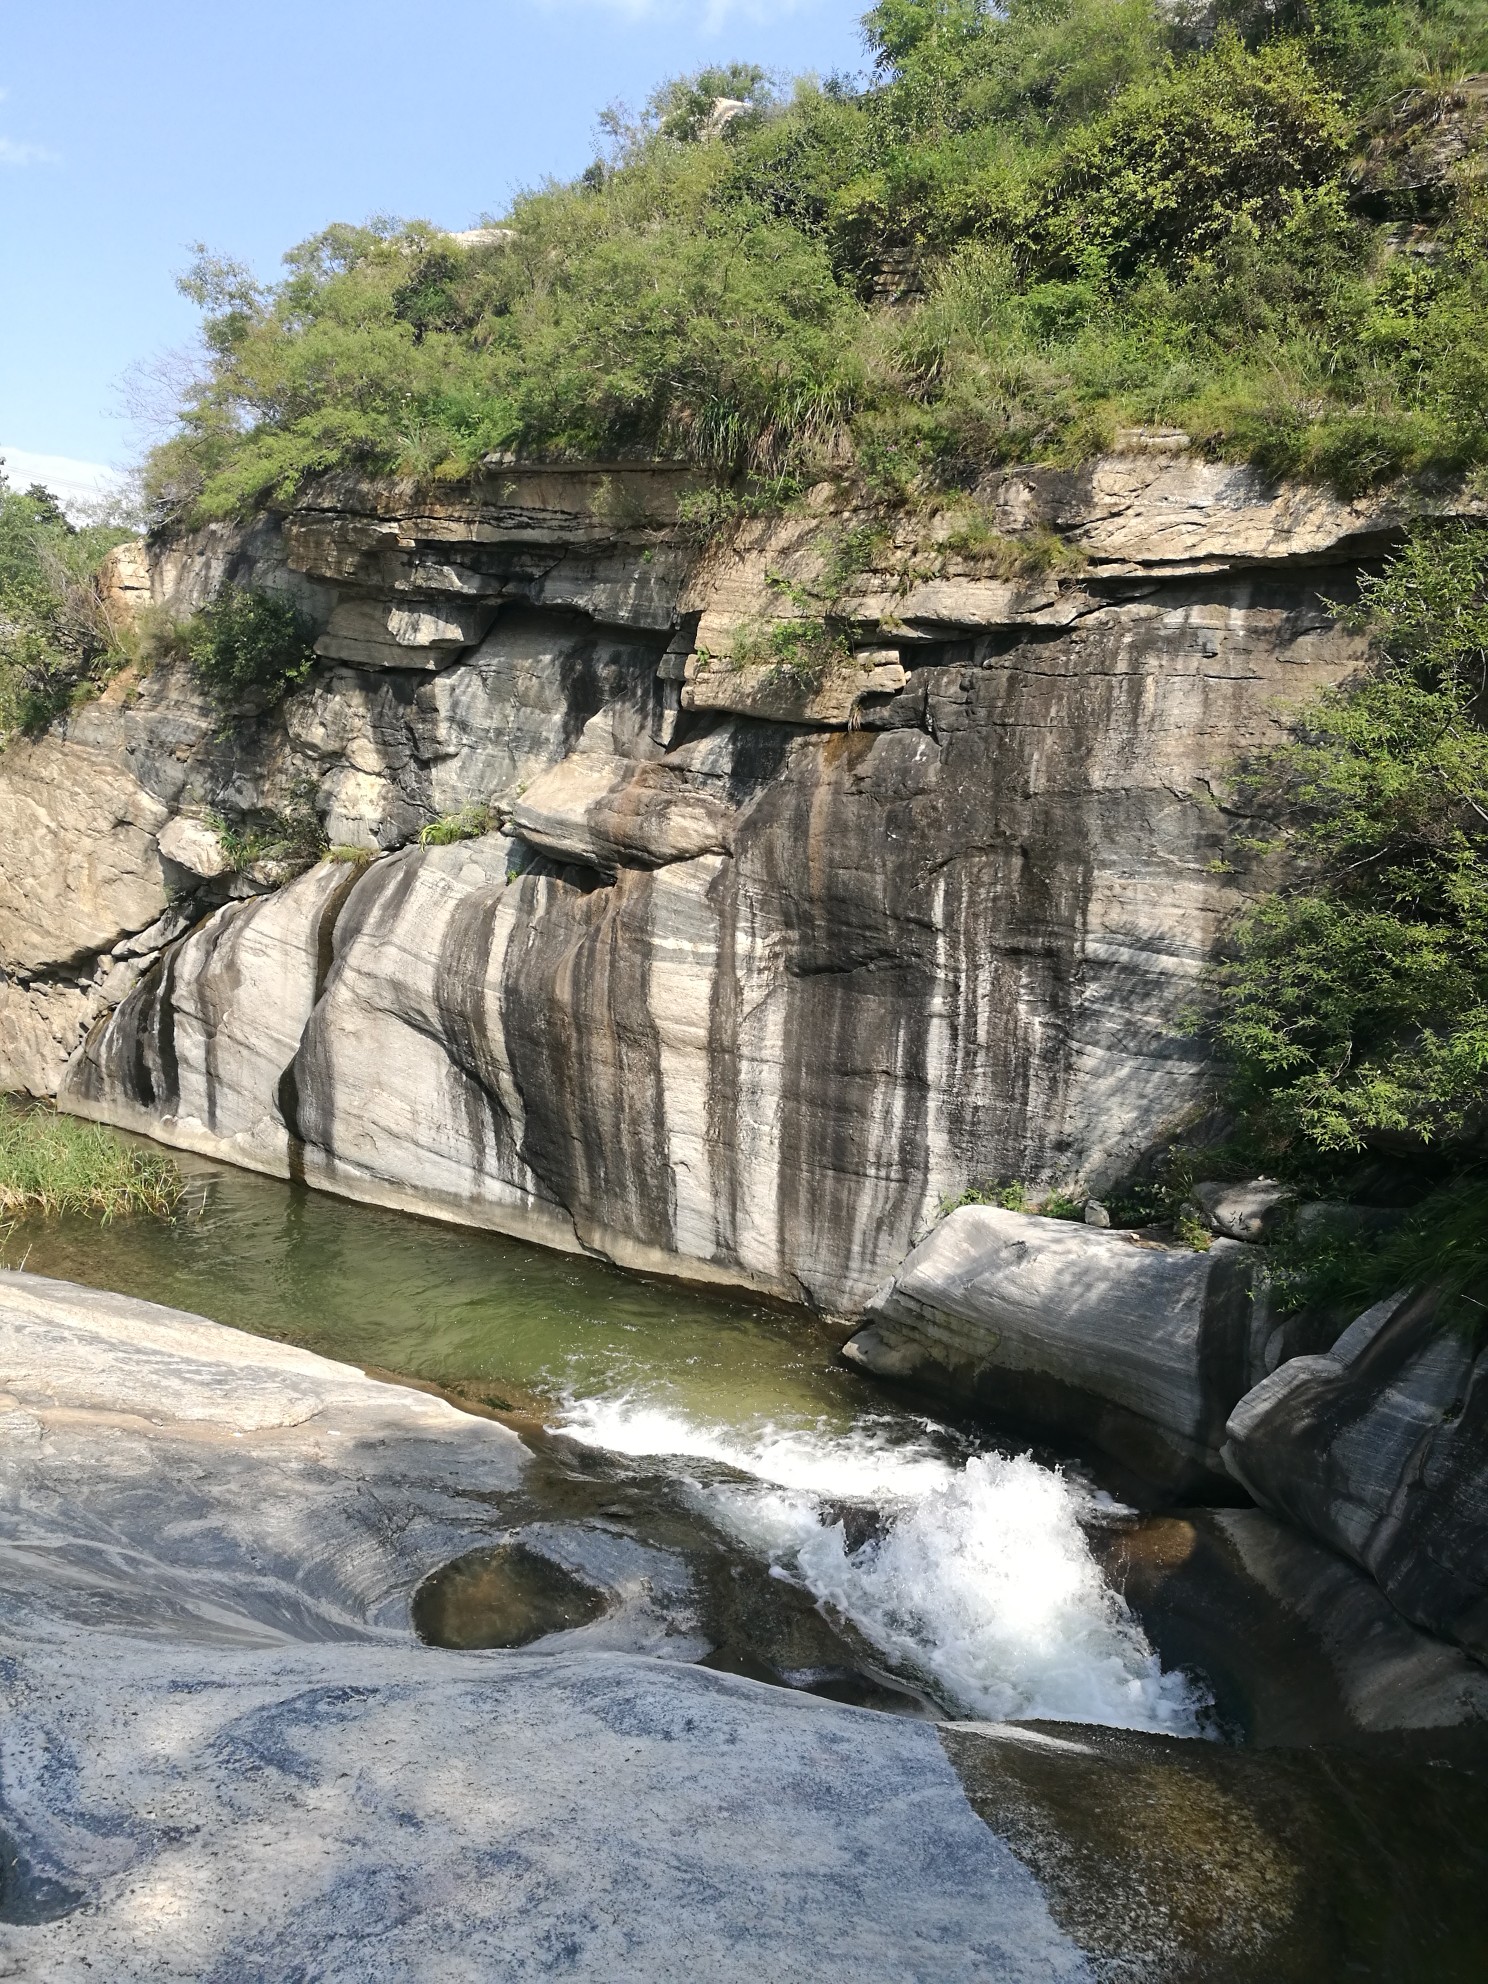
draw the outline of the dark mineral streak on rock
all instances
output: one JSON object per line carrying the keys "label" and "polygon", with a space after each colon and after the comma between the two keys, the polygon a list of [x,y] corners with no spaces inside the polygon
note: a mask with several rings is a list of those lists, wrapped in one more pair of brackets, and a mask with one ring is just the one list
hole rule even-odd
{"label": "dark mineral streak on rock", "polygon": [[1200,1324],[1198,1355],[1203,1418],[1198,1434],[1204,1445],[1216,1453],[1222,1448],[1226,1423],[1235,1405],[1255,1380],[1250,1351],[1256,1264],[1252,1254],[1237,1247],[1226,1250],[1214,1264],[1207,1282]]}
{"label": "dark mineral streak on rock", "polygon": [[873,1255],[912,1221],[925,1193],[926,1039],[930,986],[909,805],[882,801],[865,774],[871,755],[891,742],[860,733],[838,733],[793,756],[790,776],[749,817],[756,897],[779,904],[785,947],[784,1069],[777,1200],[779,1252],[814,1297],[828,1300],[857,1255]]}
{"label": "dark mineral streak on rock", "polygon": [[[314,988],[311,1014],[305,1032],[314,1024],[315,1012],[326,988],[334,962],[337,924],[353,892],[363,877],[358,867],[351,866],[343,881],[329,895],[316,916],[313,931],[314,965]],[[305,1183],[305,1138],[301,1120],[300,1051],[283,1070],[276,1088],[276,1103],[288,1136],[288,1165],[290,1178],[297,1183]],[[329,1078],[322,1072],[322,1106],[329,1097]]]}
{"label": "dark mineral streak on rock", "polygon": [[[410,853],[400,860],[375,866],[360,875],[354,869],[348,886],[336,892],[333,912],[317,931],[315,1001],[294,1056],[279,1080],[278,1103],[303,1180],[307,1147],[334,1154],[337,1142],[333,1051],[325,1035],[324,997],[334,981],[339,959],[359,937],[374,934],[378,925],[390,928],[416,877],[418,855]],[[329,956],[321,973],[322,943],[329,947]]]}
{"label": "dark mineral streak on rock", "polygon": [[613,1235],[669,1250],[673,1240],[673,1196],[667,1154],[658,1036],[650,1005],[652,875],[623,869],[612,885],[602,887],[593,871],[544,863],[521,877],[517,928],[509,945],[501,996],[503,1031],[527,1123],[522,1157],[560,1203],[570,1209],[582,1238],[606,1252]]}
{"label": "dark mineral streak on rock", "polygon": [[471,894],[457,904],[440,950],[436,992],[444,1039],[451,1059],[450,1082],[465,1121],[474,1170],[479,1179],[509,1175],[521,1161],[520,1143],[500,1094],[500,1061],[487,1027],[487,974],[496,919],[501,906],[502,890],[491,888]]}
{"label": "dark mineral streak on rock", "polygon": [[105,1105],[113,1099],[162,1116],[172,1115],[179,1101],[179,1075],[175,1045],[175,979],[177,952],[173,949],[157,962],[114,1012],[99,1021],[90,1032],[72,1074],[72,1093],[81,1101]]}
{"label": "dark mineral streak on rock", "polygon": [[741,907],[736,860],[724,861],[707,894],[717,924],[718,952],[710,982],[706,1108],[706,1136],[712,1164],[712,1209],[716,1235],[714,1259],[724,1265],[738,1265],[740,1102],[739,1063],[742,1005],[737,952],[737,930]]}

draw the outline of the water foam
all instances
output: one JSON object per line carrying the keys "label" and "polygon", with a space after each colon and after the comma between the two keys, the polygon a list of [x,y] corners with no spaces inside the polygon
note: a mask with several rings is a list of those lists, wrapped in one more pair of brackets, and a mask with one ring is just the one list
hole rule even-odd
{"label": "water foam", "polygon": [[[570,1436],[617,1453],[715,1464],[704,1469],[677,1469],[702,1509],[741,1542],[850,1621],[891,1663],[924,1675],[962,1712],[995,1720],[1060,1719],[1195,1735],[1204,1698],[1182,1673],[1165,1673],[1124,1601],[1104,1582],[1080,1524],[1094,1498],[1063,1474],[1023,1457],[986,1453],[953,1459],[927,1435],[907,1441],[869,1423],[846,1434],[766,1427],[751,1435],[694,1422],[653,1402],[622,1398],[574,1400],[562,1421]],[[852,1548],[834,1503],[869,1504],[881,1513],[878,1534]]]}

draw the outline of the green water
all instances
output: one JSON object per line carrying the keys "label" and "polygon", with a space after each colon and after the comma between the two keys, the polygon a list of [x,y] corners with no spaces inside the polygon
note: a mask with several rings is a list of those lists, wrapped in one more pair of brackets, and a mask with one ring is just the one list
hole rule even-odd
{"label": "green water", "polygon": [[84,1218],[25,1222],[13,1227],[0,1253],[3,1265],[142,1297],[358,1365],[430,1384],[478,1406],[544,1418],[572,1397],[631,1395],[695,1420],[738,1427],[799,1422],[845,1432],[863,1410],[883,1410],[883,1394],[835,1359],[836,1338],[805,1312],[616,1272],[596,1262],[477,1231],[371,1208],[183,1154],[188,1190],[175,1219],[124,1218],[104,1227]]}

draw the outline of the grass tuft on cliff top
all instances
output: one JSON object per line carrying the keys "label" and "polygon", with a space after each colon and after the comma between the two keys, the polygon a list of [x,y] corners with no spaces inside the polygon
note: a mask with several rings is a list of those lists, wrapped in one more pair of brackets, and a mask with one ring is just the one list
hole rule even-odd
{"label": "grass tuft on cliff top", "polygon": [[[309,476],[336,468],[458,477],[489,458],[671,458],[779,492],[829,469],[898,501],[969,485],[990,464],[1084,458],[1128,425],[1179,427],[1209,451],[1350,489],[1488,459],[1488,196],[1483,173],[1484,100],[1461,81],[1488,66],[1488,0],[1218,0],[1218,25],[1148,0],[884,0],[863,18],[870,74],[774,87],[760,69],[738,63],[661,87],[639,115],[606,113],[609,150],[575,181],[530,190],[484,235],[464,244],[424,222],[334,225],[291,251],[277,284],[204,252],[182,285],[204,311],[207,362],[147,473],[160,515],[206,518],[289,500]],[[714,100],[744,106],[724,122]]]}
{"label": "grass tuft on cliff top", "polygon": [[167,1156],[130,1145],[108,1128],[57,1114],[46,1108],[0,1098],[0,1214],[83,1214],[107,1220],[130,1212],[167,1216],[179,1202],[184,1185],[177,1164]]}

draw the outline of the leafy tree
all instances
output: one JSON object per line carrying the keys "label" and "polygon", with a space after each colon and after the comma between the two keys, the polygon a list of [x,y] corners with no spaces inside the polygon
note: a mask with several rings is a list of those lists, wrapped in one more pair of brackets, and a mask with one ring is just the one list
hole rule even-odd
{"label": "leafy tree", "polygon": [[1346,155],[1349,125],[1338,98],[1323,85],[1297,42],[1272,42],[1262,56],[1249,54],[1234,35],[1225,35],[1210,52],[1122,93],[1110,111],[1083,128],[1063,146],[1033,191],[1022,232],[1023,254],[1042,275],[1127,280],[1148,268],[1180,269],[1225,249],[1238,234],[1255,241],[1294,225],[1305,202],[1334,199],[1333,180]]}
{"label": "leafy tree", "polygon": [[18,731],[37,731],[76,699],[91,692],[100,676],[122,659],[119,631],[110,622],[99,585],[98,570],[108,550],[131,535],[127,529],[107,525],[73,526],[52,493],[35,484],[23,494],[9,488],[0,463],[0,744]]}
{"label": "leafy tree", "polygon": [[1236,956],[1225,970],[1218,1037],[1252,1130],[1279,1161],[1301,1164],[1361,1151],[1381,1138],[1409,1147],[1471,1145],[1488,1121],[1488,543],[1482,527],[1455,524],[1422,529],[1381,577],[1367,580],[1353,618],[1372,632],[1376,659],[1365,680],[1325,694],[1299,715],[1296,734],[1249,769],[1254,802],[1278,822],[1264,846],[1284,852],[1296,879],[1255,906],[1240,926]]}

